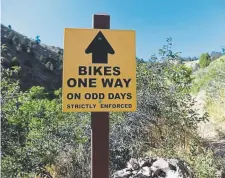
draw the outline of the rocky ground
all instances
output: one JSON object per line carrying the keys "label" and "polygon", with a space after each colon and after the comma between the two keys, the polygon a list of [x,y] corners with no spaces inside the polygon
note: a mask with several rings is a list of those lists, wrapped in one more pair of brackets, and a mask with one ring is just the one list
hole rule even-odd
{"label": "rocky ground", "polygon": [[129,162],[127,163],[127,167],[114,173],[113,178],[194,178],[194,174],[189,165],[185,162],[181,160],[175,159],[157,158],[150,157],[146,158],[142,158],[136,159],[131,158]]}
{"label": "rocky ground", "polygon": [[[182,160],[177,159],[159,158],[147,157],[149,158],[142,158],[136,159],[132,158],[127,164],[127,167],[121,170],[116,171],[113,175],[113,178],[194,178],[195,176],[192,169],[187,163]],[[205,141],[205,146],[213,149],[215,156],[222,157],[225,159],[225,139],[221,133],[221,132],[225,132],[225,128],[223,123],[218,126],[213,118],[209,118],[209,121],[200,123],[198,127],[198,133],[201,138]],[[199,114],[203,115],[206,110],[204,106],[205,106],[205,101],[206,97],[204,91],[200,91],[196,96],[193,96],[197,102],[194,106],[194,109],[197,109]],[[218,170],[217,175],[213,178],[225,178],[225,174],[222,170]]]}

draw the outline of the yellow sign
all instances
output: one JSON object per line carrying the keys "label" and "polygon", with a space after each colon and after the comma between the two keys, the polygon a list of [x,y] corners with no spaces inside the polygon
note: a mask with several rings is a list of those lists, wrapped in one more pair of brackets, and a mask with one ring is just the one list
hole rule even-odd
{"label": "yellow sign", "polygon": [[111,112],[136,111],[136,60],[135,31],[127,30],[92,29],[80,29],[66,28],[64,38],[64,49],[63,72],[63,99],[63,112]]}

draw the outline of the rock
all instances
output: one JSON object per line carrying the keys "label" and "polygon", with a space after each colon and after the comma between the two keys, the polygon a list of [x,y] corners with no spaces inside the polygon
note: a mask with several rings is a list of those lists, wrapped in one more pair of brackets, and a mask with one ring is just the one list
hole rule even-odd
{"label": "rock", "polygon": [[225,178],[225,170],[218,169],[216,173],[215,178]]}
{"label": "rock", "polygon": [[[145,167],[146,166],[150,167],[151,164],[152,166],[152,161],[154,158],[139,158],[138,161],[138,165],[139,163],[140,167]],[[157,159],[155,159],[155,160],[156,160]]]}
{"label": "rock", "polygon": [[159,159],[153,163],[151,167],[149,168],[154,172],[158,172],[160,170],[164,172],[166,172],[170,170],[169,163],[163,159],[161,159],[163,158]]}
{"label": "rock", "polygon": [[139,168],[140,167],[138,162],[137,159],[131,158],[129,162],[127,163],[127,167],[133,169],[134,170],[138,170]]}
{"label": "rock", "polygon": [[149,167],[145,166],[146,167],[142,167],[140,171],[137,173],[145,176],[149,176],[147,177],[151,176],[151,171]]}
{"label": "rock", "polygon": [[125,169],[117,171],[114,173],[113,178],[129,178],[129,176],[131,176],[133,174],[131,169],[129,168],[125,168]]}
{"label": "rock", "polygon": [[195,178],[194,174],[192,170],[188,164],[181,160],[177,159],[154,158],[141,158],[137,159],[131,158],[127,164],[128,168],[118,171],[113,174],[113,178],[164,178]]}
{"label": "rock", "polygon": [[181,174],[180,176],[178,172],[171,170],[170,169],[167,173],[167,177],[165,178],[182,178],[182,177]]}

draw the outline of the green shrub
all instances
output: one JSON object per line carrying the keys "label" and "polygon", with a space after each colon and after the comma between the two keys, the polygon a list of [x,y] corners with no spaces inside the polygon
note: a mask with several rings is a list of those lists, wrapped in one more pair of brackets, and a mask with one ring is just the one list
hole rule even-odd
{"label": "green shrub", "polygon": [[46,61],[42,54],[41,54],[39,59],[42,64],[45,64],[46,62]]}
{"label": "green shrub", "polygon": [[210,55],[207,53],[205,53],[200,56],[199,64],[201,68],[205,68],[206,67],[210,64],[211,60],[210,59]]}
{"label": "green shrub", "polygon": [[27,52],[27,50],[29,46],[29,39],[28,38],[24,38],[21,43],[21,48],[23,52]]}
{"label": "green shrub", "polygon": [[19,44],[19,38],[15,36],[14,36],[12,40],[14,41],[12,42],[16,45]]}
{"label": "green shrub", "polygon": [[46,61],[44,62],[46,63],[50,62],[53,66],[55,68],[57,66],[59,66],[59,63],[61,59],[60,58],[56,56],[55,59],[52,55],[48,55],[50,56],[46,58],[42,61]]}
{"label": "green shrub", "polygon": [[218,87],[225,87],[221,85],[224,84],[224,72],[223,72],[225,68],[225,57],[221,57],[215,61],[211,62],[210,65],[205,68],[202,68],[193,74],[194,80],[192,84],[192,88],[191,91],[195,94],[201,90],[202,89],[208,89],[213,90],[207,93],[214,95],[217,90],[218,92]]}
{"label": "green shrub", "polygon": [[14,57],[11,62],[11,66],[20,66],[20,63],[17,57]]}
{"label": "green shrub", "polygon": [[27,46],[25,44],[21,44],[21,50],[24,52],[28,51],[27,50]]}
{"label": "green shrub", "polygon": [[9,68],[10,67],[10,63],[5,57],[1,56],[1,65],[5,67],[5,68]]}
{"label": "green shrub", "polygon": [[[1,87],[2,91],[2,109],[1,118],[3,131],[2,136],[3,153],[2,154],[4,177],[13,177],[16,173],[21,172],[30,173],[35,172],[33,168],[41,163],[45,165],[52,164],[56,167],[57,173],[60,177],[65,177],[69,175],[85,178],[90,177],[91,133],[90,113],[62,113],[62,100],[60,91],[56,92],[57,96],[53,99],[48,99],[43,89],[36,87],[24,92],[19,89],[18,81],[16,82],[6,75],[12,71],[4,70],[2,76],[3,79]],[[183,147],[188,148],[195,138],[197,124],[206,118],[199,117],[192,108],[193,101],[187,92],[190,88],[191,77],[190,76],[191,70],[180,64],[171,63],[167,59],[172,60],[176,58],[170,49],[170,40],[168,40],[168,45],[159,52],[163,58],[163,62],[147,62],[137,64],[137,112],[114,113],[110,113],[110,167],[112,171],[122,168],[124,164],[132,156],[137,157],[142,155],[142,153],[155,148],[159,149],[163,147],[174,151],[176,147]],[[55,69],[53,65],[49,60],[46,65],[50,70]],[[17,97],[11,98],[13,92]]]}
{"label": "green shrub", "polygon": [[32,47],[28,47],[27,50],[28,54],[31,54],[29,55],[34,56],[35,52],[34,54],[34,48]]}
{"label": "green shrub", "polygon": [[52,71],[54,70],[54,67],[52,63],[51,62],[47,62],[46,65],[47,68]]}
{"label": "green shrub", "polygon": [[111,169],[114,170],[122,169],[124,165],[131,157],[140,157],[145,152],[154,148],[156,149],[165,148],[173,151],[177,148],[190,150],[191,144],[194,140],[198,139],[196,133],[197,124],[201,121],[207,119],[207,116],[199,117],[199,116],[192,106],[194,102],[189,94],[192,80],[191,74],[192,70],[189,68],[181,64],[175,64],[172,60],[176,59],[175,54],[171,54],[171,50],[166,47],[159,52],[163,55],[163,62],[159,62],[156,60],[155,62],[137,63],[137,111],[120,114],[115,114],[110,117],[112,123],[110,127],[111,135],[110,151]]}
{"label": "green shrub", "polygon": [[16,47],[16,52],[19,53],[23,50],[22,49],[21,44],[18,44]]}
{"label": "green shrub", "polygon": [[6,44],[2,44],[1,47],[1,52],[2,54],[7,53],[8,48]]}
{"label": "green shrub", "polygon": [[57,53],[58,55],[62,55],[62,51],[60,49]]}

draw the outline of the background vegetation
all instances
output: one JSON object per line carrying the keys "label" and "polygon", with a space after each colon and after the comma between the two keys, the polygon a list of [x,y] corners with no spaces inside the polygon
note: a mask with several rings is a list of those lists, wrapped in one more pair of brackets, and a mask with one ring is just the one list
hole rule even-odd
{"label": "background vegetation", "polygon": [[[167,38],[167,44],[160,49],[158,55],[152,56],[150,60],[146,61],[137,59],[137,99],[138,107],[136,112],[116,113],[110,113],[110,169],[111,173],[116,170],[124,168],[127,161],[132,157],[138,157],[146,155],[153,155],[174,157],[178,157],[187,161],[192,167],[197,177],[202,178],[210,178],[214,176],[219,166],[223,165],[218,157],[215,158],[211,151],[204,148],[203,143],[196,132],[198,123],[202,121],[208,121],[207,113],[202,116],[198,115],[196,110],[193,109],[194,101],[190,94],[193,89],[193,82],[197,83],[194,87],[198,89],[209,80],[204,78],[204,82],[196,81],[194,77],[192,68],[188,67],[180,61],[179,53],[174,53],[171,48],[172,46],[172,38]],[[2,52],[1,79],[1,102],[2,110],[1,114],[2,146],[1,159],[2,157],[1,173],[3,178],[14,177],[19,177],[23,178],[36,176],[39,177],[70,178],[90,178],[91,149],[90,140],[91,136],[90,123],[90,114],[86,113],[62,113],[61,96],[61,88],[52,91],[53,95],[43,86],[34,85],[28,89],[22,90],[20,80],[23,73],[23,61],[18,54],[16,59],[9,52],[8,44],[5,43],[1,45]],[[47,58],[40,55],[39,61],[45,64],[50,71],[60,69],[62,62],[58,58],[63,55],[60,49],[55,57],[49,54]],[[9,40],[14,39],[12,43],[20,46],[23,53],[30,45],[30,41],[16,42],[15,36],[11,36]],[[221,85],[213,85],[210,91],[220,96],[224,93],[223,88],[220,92]],[[221,75],[225,70],[215,70],[212,75]],[[36,46],[28,49],[33,50],[33,55],[38,56],[36,52]],[[224,84],[224,75],[217,79]],[[224,62],[221,58],[221,64],[224,68]],[[34,63],[30,62],[31,67]]]}

